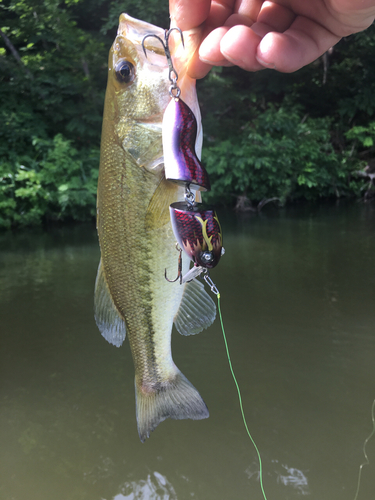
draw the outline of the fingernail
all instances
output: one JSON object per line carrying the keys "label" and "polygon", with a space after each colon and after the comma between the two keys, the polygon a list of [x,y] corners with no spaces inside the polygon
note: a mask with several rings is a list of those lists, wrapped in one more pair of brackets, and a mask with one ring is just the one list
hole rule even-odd
{"label": "fingernail", "polygon": [[204,63],[211,65],[214,65],[218,63],[205,58],[203,58],[200,56],[199,55],[199,60]]}
{"label": "fingernail", "polygon": [[255,57],[259,64],[260,64],[266,68],[271,69],[277,70],[276,69],[276,67],[274,63],[270,63],[263,60],[260,56],[256,55]]}
{"label": "fingernail", "polygon": [[[233,64],[229,61],[225,59],[217,61],[214,61],[200,57],[199,56],[199,60],[204,63],[213,66],[223,66],[227,67],[228,66],[232,66]],[[236,64],[235,62],[234,64]]]}
{"label": "fingernail", "polygon": [[229,55],[226,51],[222,50],[222,54],[224,55],[226,61],[230,61],[229,62],[234,65],[239,65],[239,66],[244,63],[243,62],[241,59],[237,59],[233,58],[230,54]]}

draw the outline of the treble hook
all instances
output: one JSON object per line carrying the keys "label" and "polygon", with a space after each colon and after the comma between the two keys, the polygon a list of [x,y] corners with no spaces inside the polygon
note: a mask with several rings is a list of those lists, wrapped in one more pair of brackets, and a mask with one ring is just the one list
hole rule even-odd
{"label": "treble hook", "polygon": [[159,40],[163,47],[167,60],[169,68],[169,79],[172,85],[169,90],[171,97],[178,99],[180,95],[181,91],[177,85],[178,75],[173,65],[172,59],[169,48],[169,36],[173,30],[177,30],[180,34],[183,47],[184,47],[184,41],[183,34],[180,28],[174,27],[167,30],[165,30],[165,43],[158,35],[152,34],[146,34],[142,40],[142,46],[144,53],[147,59],[147,54],[146,49],[144,44],[145,40],[149,37],[153,37]]}
{"label": "treble hook", "polygon": [[182,250],[178,245],[178,243],[176,243],[176,248],[179,252],[178,263],[178,273],[176,279],[172,280],[168,279],[167,274],[167,269],[165,269],[165,279],[169,282],[175,282],[179,279],[180,280],[180,284],[182,284]]}

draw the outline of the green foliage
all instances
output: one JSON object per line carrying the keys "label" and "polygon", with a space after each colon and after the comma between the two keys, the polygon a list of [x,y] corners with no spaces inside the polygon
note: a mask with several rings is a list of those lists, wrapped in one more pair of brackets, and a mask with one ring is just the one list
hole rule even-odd
{"label": "green foliage", "polygon": [[375,141],[375,122],[371,122],[366,126],[355,126],[350,129],[346,134],[347,139],[353,140],[359,142],[363,147],[368,148],[373,148]]}
{"label": "green foliage", "polygon": [[[121,12],[164,27],[168,27],[168,3],[154,0],[0,0],[0,28],[4,36],[0,40],[0,227],[35,224],[48,220],[83,220],[94,217],[96,185],[103,104],[107,73],[107,54],[113,41]],[[317,199],[323,196],[360,195],[367,179],[350,175],[371,161],[375,148],[375,103],[375,29],[373,25],[368,30],[340,42],[330,54],[290,76],[267,70],[252,75],[237,68],[215,68],[198,86],[206,137],[204,155],[213,185],[211,199],[232,204],[237,196],[246,194],[253,202],[276,196],[283,202],[299,199]],[[15,51],[3,40],[8,38]]]}
{"label": "green foliage", "polygon": [[366,31],[343,40],[321,59],[293,74],[288,75],[266,70],[254,74],[244,72],[236,68],[215,68],[199,86],[205,134],[204,158],[207,163],[213,187],[208,197],[211,201],[233,204],[238,196],[246,195],[253,201],[276,197],[283,203],[299,199],[313,200],[329,196],[361,196],[366,180],[352,174],[372,159],[375,149],[374,108],[375,82],[375,26]]}
{"label": "green foliage", "polygon": [[229,202],[233,196],[243,195],[254,201],[275,197],[279,198],[280,203],[301,198],[309,200],[320,197],[337,196],[350,193],[354,186],[350,174],[351,168],[343,156],[336,153],[331,143],[330,128],[331,124],[329,118],[303,118],[296,108],[292,109],[276,108],[270,104],[267,110],[250,124],[245,125],[239,132],[234,143],[233,139],[221,141],[216,145],[205,149],[204,158],[213,186],[213,198]]}
{"label": "green foliage", "polygon": [[101,33],[106,34],[110,31],[114,34],[113,31],[118,25],[119,13],[125,12],[135,18],[143,20],[161,27],[167,28],[169,24],[169,19],[168,2],[160,2],[160,0],[149,0],[145,1],[133,0],[115,0],[109,4],[108,18],[101,28]]}
{"label": "green foliage", "polygon": [[47,218],[51,220],[63,220],[70,219],[82,221],[95,217],[95,200],[99,151],[90,150],[78,152],[72,145],[70,141],[64,138],[61,134],[57,134],[52,140],[33,138],[32,143],[35,154],[31,157],[23,155],[23,163],[0,163],[0,227],[10,227],[14,225],[32,225],[39,224]]}
{"label": "green foliage", "polygon": [[19,144],[20,138],[29,142],[31,135],[46,136],[50,137],[60,132],[78,143],[97,142],[100,132],[101,113],[106,77],[106,65],[107,51],[103,39],[99,39],[77,28],[75,21],[69,17],[69,12],[56,0],[44,0],[43,2],[28,0],[9,1],[8,6],[4,7],[7,18],[2,28],[22,57],[22,67],[9,52],[0,59],[0,97],[4,105],[1,110],[0,136],[10,137]]}
{"label": "green foliage", "polygon": [[2,20],[1,29],[9,39],[21,58],[22,64],[17,60],[6,45],[0,54],[0,99],[2,103],[0,111],[0,226],[37,224],[46,219],[86,219],[94,215],[95,197],[95,179],[97,175],[102,110],[106,77],[106,60],[109,45],[104,38],[78,28],[70,4],[75,8],[80,1],[62,3],[56,0],[1,0],[0,5]]}

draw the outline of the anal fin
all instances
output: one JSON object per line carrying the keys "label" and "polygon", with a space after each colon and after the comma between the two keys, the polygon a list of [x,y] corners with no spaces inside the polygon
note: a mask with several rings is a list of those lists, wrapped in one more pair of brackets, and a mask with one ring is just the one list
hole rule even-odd
{"label": "anal fin", "polygon": [[105,278],[102,262],[100,261],[98,269],[95,287],[94,306],[96,323],[103,337],[110,343],[119,348],[122,344],[126,335],[126,329],[124,320],[120,315],[111,297]]}

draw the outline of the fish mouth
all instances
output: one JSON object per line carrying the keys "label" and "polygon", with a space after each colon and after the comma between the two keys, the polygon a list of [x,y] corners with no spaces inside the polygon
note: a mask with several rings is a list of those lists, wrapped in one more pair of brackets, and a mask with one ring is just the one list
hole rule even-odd
{"label": "fish mouth", "polygon": [[118,37],[124,37],[132,43],[139,54],[142,61],[146,59],[148,64],[151,65],[160,70],[167,69],[168,66],[163,44],[160,42],[164,40],[165,30],[152,24],[133,18],[127,14],[121,14],[120,16],[117,34]]}
{"label": "fish mouth", "polygon": [[[149,23],[132,17],[127,14],[121,14],[119,21],[118,34],[122,34],[126,33],[127,38],[131,39],[133,43],[137,43],[141,45],[143,40],[146,35],[155,35],[164,40],[164,36],[165,30]],[[149,38],[147,41],[146,48],[161,55],[164,55],[164,51],[159,41],[155,40],[155,38]]]}

